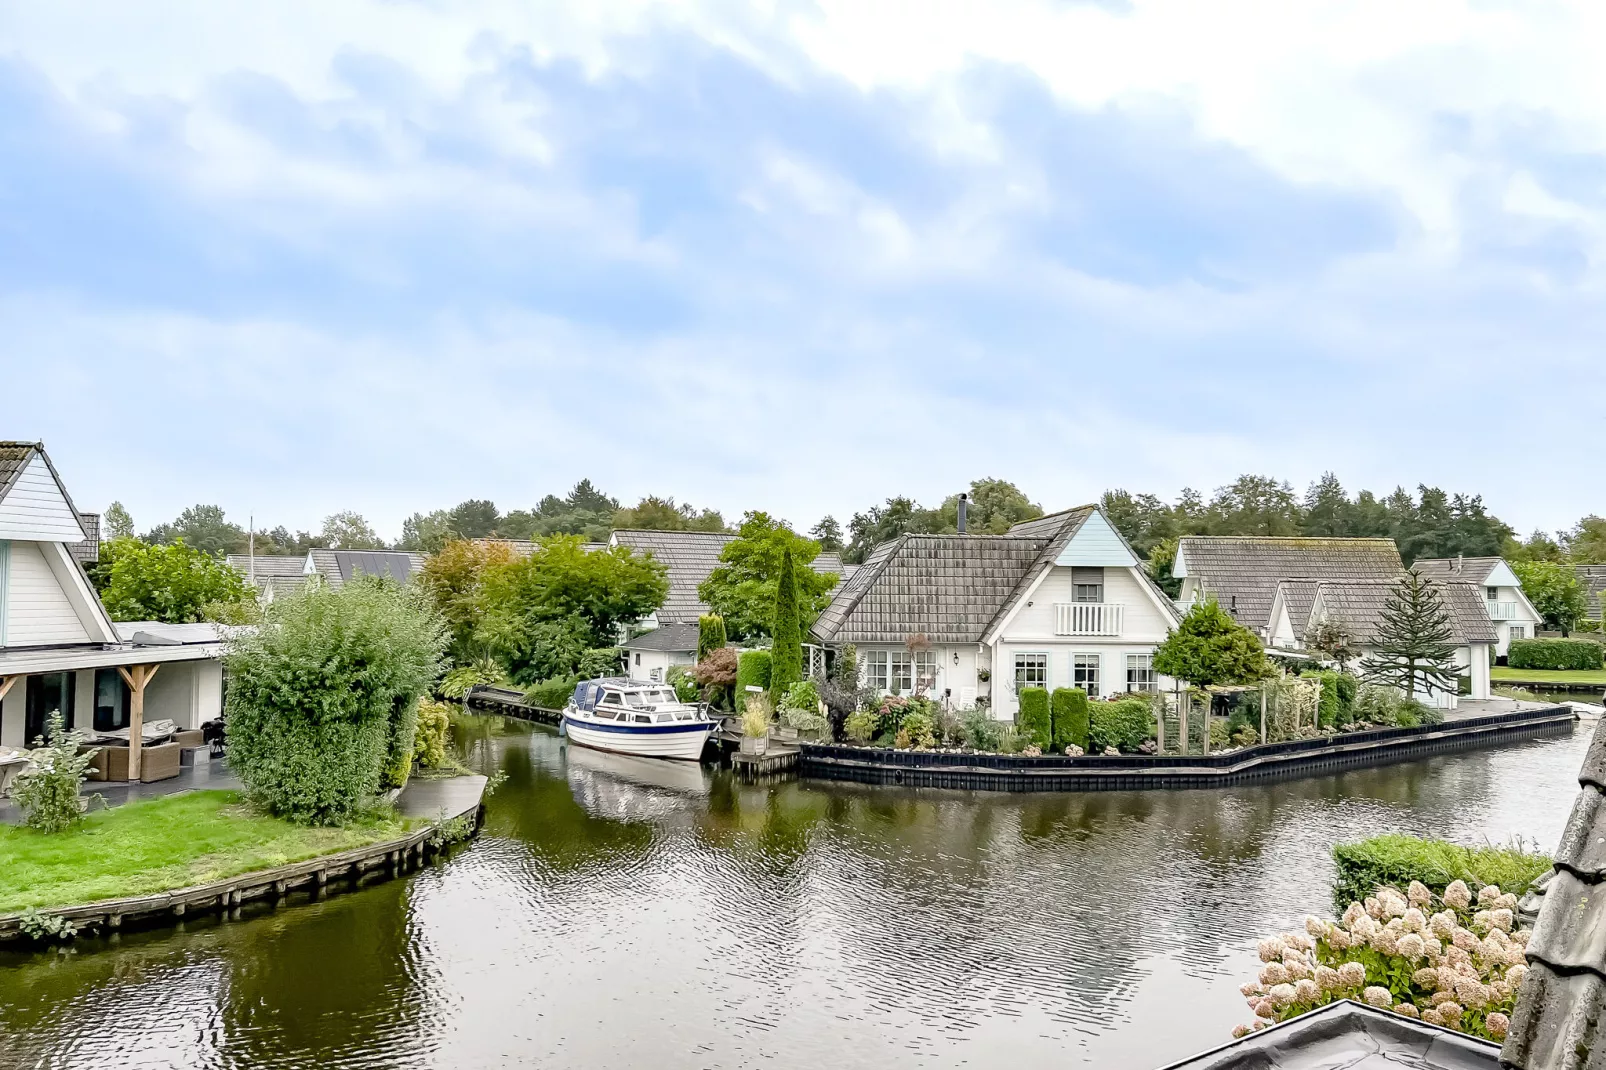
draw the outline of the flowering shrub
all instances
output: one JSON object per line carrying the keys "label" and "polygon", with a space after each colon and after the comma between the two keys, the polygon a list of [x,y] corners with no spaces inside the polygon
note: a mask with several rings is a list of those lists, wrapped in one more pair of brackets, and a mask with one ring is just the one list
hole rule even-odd
{"label": "flowering shrub", "polygon": [[1258,951],[1263,964],[1256,979],[1240,987],[1256,1017],[1253,1025],[1235,1027],[1236,1037],[1342,999],[1358,999],[1368,1005],[1479,1037],[1503,1041],[1518,988],[1527,971],[1524,952],[1530,933],[1514,928],[1516,897],[1492,884],[1481,889],[1475,901],[1465,882],[1456,880],[1446,888],[1435,911],[1435,898],[1425,885],[1412,881],[1406,895],[1388,887],[1361,903],[1351,903],[1337,924],[1308,916],[1304,932],[1292,932],[1260,941]]}
{"label": "flowering shrub", "polygon": [[900,749],[916,748],[920,749],[933,747],[936,742],[933,722],[930,716],[919,710],[913,710],[905,714],[898,732],[895,744]]}
{"label": "flowering shrub", "polygon": [[844,732],[847,738],[854,743],[867,744],[873,739],[879,729],[879,716],[875,711],[860,709],[848,715],[844,724]]}

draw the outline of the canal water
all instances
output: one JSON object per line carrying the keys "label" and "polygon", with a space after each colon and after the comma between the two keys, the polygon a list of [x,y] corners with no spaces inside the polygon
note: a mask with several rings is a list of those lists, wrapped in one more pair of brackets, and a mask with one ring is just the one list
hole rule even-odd
{"label": "canal water", "polygon": [[1018,796],[796,782],[756,788],[710,770],[625,759],[567,747],[544,728],[482,717],[461,730],[470,765],[505,773],[480,839],[415,877],[229,924],[205,923],[57,952],[0,957],[0,1067],[780,1067],[1154,1067],[1223,1041],[1247,1013],[1235,988],[1255,970],[1254,939],[1328,907],[1332,843],[1385,831],[1553,846],[1571,805],[1589,726],[1569,736],[1317,779],[1227,790]]}

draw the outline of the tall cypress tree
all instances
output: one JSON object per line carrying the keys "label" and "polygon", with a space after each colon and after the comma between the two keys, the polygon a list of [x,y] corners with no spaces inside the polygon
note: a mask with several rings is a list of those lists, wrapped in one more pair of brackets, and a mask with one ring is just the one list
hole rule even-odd
{"label": "tall cypress tree", "polygon": [[697,656],[699,662],[706,658],[710,652],[726,647],[728,640],[723,618],[717,614],[704,614],[699,617],[699,630]]}
{"label": "tall cypress tree", "polygon": [[789,687],[801,679],[802,665],[801,623],[794,563],[790,548],[785,548],[777,584],[777,591],[772,629],[773,644],[771,678],[771,690],[777,697],[783,696]]}
{"label": "tall cypress tree", "polygon": [[1407,572],[1390,591],[1385,602],[1370,654],[1361,662],[1362,673],[1368,680],[1397,687],[1414,700],[1420,680],[1424,693],[1431,685],[1452,693],[1457,687],[1457,669],[1454,658],[1453,631],[1450,616],[1436,587],[1413,569]]}

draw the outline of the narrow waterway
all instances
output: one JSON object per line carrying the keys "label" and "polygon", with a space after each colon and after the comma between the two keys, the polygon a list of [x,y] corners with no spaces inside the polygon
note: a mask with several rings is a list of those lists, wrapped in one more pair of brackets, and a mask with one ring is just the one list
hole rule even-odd
{"label": "narrow waterway", "polygon": [[1391,829],[1472,840],[1555,842],[1571,805],[1589,726],[1565,737],[1312,780],[1230,790],[1023,796],[871,788],[812,782],[748,788],[709,770],[630,760],[567,747],[542,728],[483,717],[463,741],[473,766],[506,772],[479,841],[410,879],[228,925],[205,923],[57,952],[0,956],[0,1066],[8,1067],[883,1067],[1153,1067],[1222,1041],[1247,1014],[1235,988],[1253,970],[1256,937],[1328,908],[1332,843]]}

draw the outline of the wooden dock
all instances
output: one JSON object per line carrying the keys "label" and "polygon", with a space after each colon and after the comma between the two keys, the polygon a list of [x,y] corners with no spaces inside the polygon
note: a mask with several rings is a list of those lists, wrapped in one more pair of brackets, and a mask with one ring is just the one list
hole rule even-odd
{"label": "wooden dock", "polygon": [[798,768],[801,752],[799,746],[770,739],[765,755],[744,754],[738,748],[730,753],[729,757],[733,770],[744,779],[756,780],[792,773]]}
{"label": "wooden dock", "polygon": [[515,690],[487,685],[474,685],[465,696],[465,702],[470,708],[483,710],[523,720],[555,726],[561,723],[563,711],[534,706],[527,703],[523,693]]}

